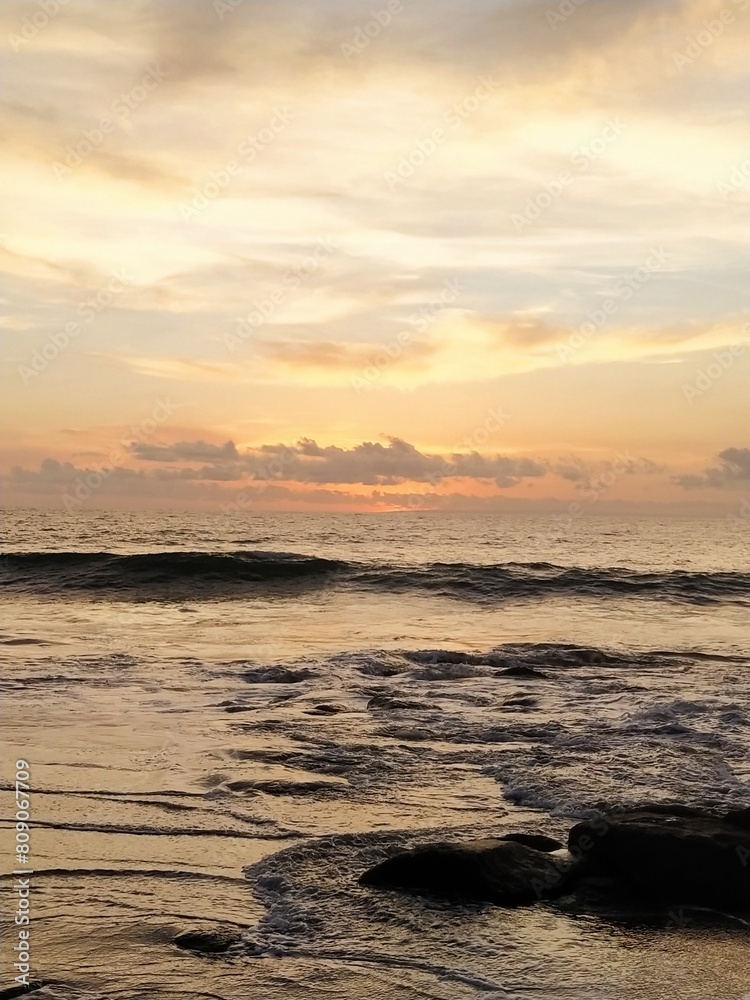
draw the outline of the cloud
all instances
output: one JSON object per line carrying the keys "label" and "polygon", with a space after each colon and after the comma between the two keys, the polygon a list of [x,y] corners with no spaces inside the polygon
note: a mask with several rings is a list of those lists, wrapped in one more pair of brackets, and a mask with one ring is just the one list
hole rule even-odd
{"label": "cloud", "polygon": [[[15,467],[5,488],[27,501],[34,496],[37,506],[73,508],[86,504],[96,507],[168,507],[194,505],[230,515],[248,511],[308,510],[312,509],[399,512],[438,511],[555,515],[568,519],[569,501],[549,495],[532,498],[498,493],[479,495],[458,491],[414,490],[410,492],[375,488],[365,492],[265,482],[244,483],[232,489],[221,483],[214,466],[208,479],[201,477],[202,470],[163,469],[147,472],[116,466],[102,475],[101,467],[78,466],[46,458],[36,471]],[[664,514],[664,503],[610,499],[606,497],[598,501],[598,511],[614,516],[638,513]],[[716,508],[693,501],[673,506],[676,514],[711,516],[717,513]],[[227,520],[226,529],[230,530],[231,520]]]}
{"label": "cloud", "polygon": [[271,359],[293,368],[314,368],[355,370],[367,363],[368,351],[367,345],[358,345],[325,341],[282,341],[270,342],[263,344],[264,353]]}
{"label": "cloud", "polygon": [[517,314],[505,318],[493,317],[473,317],[474,322],[500,344],[521,348],[531,348],[556,342],[570,335],[570,330],[561,324],[553,322],[538,315],[527,315]]}
{"label": "cloud", "polygon": [[586,462],[574,456],[552,464],[552,469],[557,476],[573,484],[577,490],[584,492],[592,490],[599,490],[610,488],[612,474],[618,478],[622,476],[662,474],[666,471],[666,466],[643,457],[638,458],[621,453],[611,462]]}
{"label": "cloud", "polygon": [[[231,440],[220,446],[201,440],[163,444],[133,441],[129,449],[134,459],[163,465],[146,471],[105,465],[108,484],[147,479],[164,483],[179,481],[276,481],[315,485],[392,486],[404,483],[429,484],[435,487],[448,480],[468,480],[507,489],[526,479],[539,479],[549,474],[549,464],[530,457],[489,455],[472,452],[441,454],[422,452],[413,445],[398,438],[389,438],[387,444],[367,441],[349,448],[320,445],[312,439],[302,439],[293,445],[265,444],[240,452]],[[64,487],[75,480],[101,470],[76,467],[70,463],[46,458],[37,472],[16,466],[10,477],[16,487],[31,490]],[[205,462],[200,466],[172,467],[175,463]]]}
{"label": "cloud", "polygon": [[718,453],[719,465],[707,468],[702,475],[690,474],[674,476],[672,481],[687,490],[702,489],[735,489],[750,481],[750,448],[736,447],[729,447]]}
{"label": "cloud", "polygon": [[375,343],[337,343],[326,341],[287,341],[267,342],[261,346],[266,356],[291,368],[309,369],[338,370],[354,374],[379,363],[382,368],[382,358],[389,364],[411,367],[423,367],[426,360],[438,351],[437,345],[413,339],[408,343],[408,349],[388,345],[390,353],[382,345]]}
{"label": "cloud", "polygon": [[[16,466],[11,470],[10,483],[17,491],[32,493],[54,493],[63,491],[76,484],[78,480],[93,476],[101,476],[103,467],[77,467],[69,462],[61,462],[50,458],[42,460],[38,471]],[[144,483],[148,478],[145,474],[134,469],[120,466],[108,466],[106,480],[110,489],[115,488],[117,492],[131,492],[132,485],[139,482]]]}
{"label": "cloud", "polygon": [[[407,482],[436,484],[444,480],[461,478],[493,483],[500,488],[512,487],[524,479],[544,477],[548,471],[547,465],[532,458],[482,454],[475,452],[443,455],[422,452],[409,442],[393,437],[385,444],[369,441],[347,448],[320,445],[312,439],[302,439],[294,445],[266,444],[255,447],[240,455],[230,441],[221,448],[201,442],[181,442],[171,445],[133,445],[133,456],[153,461],[173,462],[190,458],[215,459],[216,479],[239,478],[241,472],[250,477],[319,484],[350,484],[386,486]],[[211,466],[193,471],[202,478],[211,478]]]}
{"label": "cloud", "polygon": [[[314,456],[291,449],[287,473],[308,482],[392,483],[413,475],[443,483],[445,462],[468,479],[504,489],[556,475],[536,453],[602,455],[626,443],[638,452],[714,455],[733,436],[739,371],[687,413],[680,383],[693,374],[661,362],[746,343],[741,256],[747,139],[741,105],[748,16],[731,0],[597,0],[565,5],[570,15],[550,25],[560,0],[480,0],[399,4],[387,25],[377,25],[369,0],[269,0],[103,3],[69,0],[8,57],[6,142],[1,160],[9,191],[2,233],[8,382],[16,425],[8,435],[10,465],[56,454],[55,427],[84,424],[96,449],[97,428],[123,420],[168,379],[192,408],[191,428],[169,430],[188,450],[161,443],[130,457],[157,490],[262,477],[266,463],[287,457],[285,447],[203,455],[190,444],[270,439],[257,425],[259,413],[286,442],[305,434],[358,447]],[[45,346],[66,341],[65,327],[121,267],[133,280],[42,376],[26,383],[15,372]],[[454,458],[443,452],[498,401],[513,414],[513,427],[500,443],[513,454]],[[679,70],[673,59],[725,8],[735,18]],[[29,0],[6,0],[4,46],[29,18]],[[414,454],[364,440],[374,430],[432,445]],[[591,482],[592,462],[558,470],[560,492]],[[669,265],[635,288],[627,282],[662,245]],[[449,309],[420,316],[449,280],[462,287]],[[242,318],[261,312],[263,319],[234,351],[227,344]],[[336,251],[312,272],[302,266],[318,241],[331,239]],[[693,478],[695,486],[726,478],[732,462]],[[626,126],[596,151],[612,117]],[[140,97],[150,67],[164,80]],[[272,129],[277,109],[289,109],[288,125]],[[353,57],[341,49],[357,34],[363,45]],[[56,178],[56,161],[82,162]],[[618,308],[599,323],[610,297]],[[702,463],[674,470],[702,474]],[[519,231],[512,216],[532,220]]]}
{"label": "cloud", "polygon": [[[554,482],[563,479],[578,491],[597,490],[598,510],[668,509],[647,492],[635,500],[631,490],[609,492],[622,477],[657,475],[666,468],[646,458],[631,459],[622,454],[616,463],[585,461],[577,455],[557,461],[521,456],[485,455],[475,452],[440,454],[425,452],[396,437],[385,443],[366,441],[348,448],[321,445],[307,437],[293,445],[265,444],[242,450],[230,441],[218,446],[201,439],[164,444],[138,442],[129,446],[133,457],[150,465],[139,469],[123,466],[124,457],[119,453],[116,463],[93,459],[83,465],[47,458],[36,469],[14,466],[7,480],[8,493],[45,498],[44,504],[76,505],[96,496],[96,503],[124,503],[135,498],[149,505],[182,502],[263,509],[455,510],[552,512],[566,509],[571,493],[559,495]],[[750,477],[750,448],[730,447],[719,453],[721,465],[706,469],[704,475],[672,475],[672,481],[686,490],[727,488],[746,484]],[[512,487],[546,480],[549,493],[508,493]],[[669,501],[675,512],[700,512],[694,501],[681,501],[676,497]],[[703,514],[712,514],[701,499]]]}
{"label": "cloud", "polygon": [[132,444],[131,451],[135,458],[147,461],[158,462],[198,461],[218,462],[239,459],[239,454],[233,442],[229,441],[222,445],[215,445],[202,440],[194,441],[178,442],[171,445],[158,445],[145,442],[136,442]]}
{"label": "cloud", "polygon": [[240,377],[229,363],[200,361],[191,359],[150,357],[139,357],[116,355],[98,355],[103,359],[150,377],[179,381],[190,381],[213,382]]}

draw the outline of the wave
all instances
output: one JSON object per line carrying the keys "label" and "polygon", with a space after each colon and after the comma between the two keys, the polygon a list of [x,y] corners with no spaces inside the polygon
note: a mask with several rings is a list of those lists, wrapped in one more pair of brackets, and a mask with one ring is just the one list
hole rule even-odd
{"label": "wave", "polygon": [[295,830],[277,828],[272,831],[265,829],[261,832],[252,832],[234,829],[220,828],[151,826],[125,823],[121,824],[89,821],[73,822],[35,821],[35,827],[45,829],[123,834],[132,836],[199,837],[214,837],[251,840],[288,840],[301,837],[305,835]]}
{"label": "wave", "polygon": [[532,598],[563,594],[597,597],[620,596],[646,596],[698,603],[725,601],[747,602],[750,573],[736,572],[690,572],[686,571],[644,572],[626,568],[594,568],[566,567],[544,562],[520,563],[511,562],[503,564],[436,563],[418,567],[365,570],[355,576],[361,586],[383,587],[392,590],[426,590],[453,597],[489,601],[505,598]]}
{"label": "wave", "polygon": [[318,581],[341,570],[346,565],[338,561],[289,553],[244,550],[231,552],[161,552],[123,555],[104,552],[39,552],[6,554],[0,560],[0,585],[7,589],[52,594],[71,591],[152,597],[157,596],[181,599],[194,593],[225,596],[279,583],[288,584],[311,579]]}
{"label": "wave", "polygon": [[750,604],[750,573],[736,571],[714,572],[645,572],[622,567],[598,568],[566,567],[544,562],[489,564],[439,562],[421,565],[366,564],[286,552],[243,550],[226,552],[161,552],[125,555],[103,552],[37,552],[5,554],[0,561],[0,585],[7,591],[54,595],[73,593],[148,600],[184,600],[193,597],[231,598],[266,592],[298,593],[300,589],[331,587],[404,593],[420,591],[462,600],[493,603],[501,600],[542,598],[552,596],[618,597],[639,596],[701,604],[719,603]]}

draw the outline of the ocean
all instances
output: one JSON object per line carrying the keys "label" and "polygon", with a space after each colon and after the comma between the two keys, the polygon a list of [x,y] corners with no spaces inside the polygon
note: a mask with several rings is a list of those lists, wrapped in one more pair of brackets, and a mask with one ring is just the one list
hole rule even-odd
{"label": "ocean", "polygon": [[[441,902],[363,888],[356,878],[395,846],[531,830],[562,837],[577,818],[617,806],[656,802],[724,809],[750,803],[750,713],[748,677],[748,532],[741,520],[510,516],[436,513],[363,514],[124,512],[83,509],[75,512],[10,510],[4,516],[0,578],[3,594],[3,886],[12,886],[13,762],[29,762],[31,969],[40,998],[265,998],[429,1000],[740,1000],[750,988],[748,924],[681,910],[657,921],[564,913],[543,903],[521,909]],[[173,941],[182,930],[215,926],[235,928],[238,940],[226,953],[208,956],[181,949]],[[5,905],[4,930],[14,922]]]}

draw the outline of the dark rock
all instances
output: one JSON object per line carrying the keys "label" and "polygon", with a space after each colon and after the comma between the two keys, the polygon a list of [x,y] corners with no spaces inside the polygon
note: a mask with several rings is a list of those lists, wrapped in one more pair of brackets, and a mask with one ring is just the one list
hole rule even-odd
{"label": "dark rock", "polygon": [[557,840],[548,836],[540,834],[511,833],[502,836],[500,839],[515,842],[542,852],[552,852],[564,848],[564,844]]}
{"label": "dark rock", "polygon": [[[723,817],[718,813],[708,811],[704,808],[672,803],[647,803],[620,808],[612,815],[619,819],[623,819],[632,815],[637,816],[646,813],[653,816],[682,817],[701,817],[719,820]],[[600,803],[595,807],[606,815],[607,809],[606,804]]]}
{"label": "dark rock", "polygon": [[570,879],[603,878],[610,882],[606,891],[609,896],[631,896],[657,905],[686,903],[728,909],[750,909],[750,831],[725,820],[679,808],[670,812],[663,807],[629,811],[578,824],[570,831],[568,847],[579,861]]}
{"label": "dark rock", "polygon": [[467,842],[463,844],[441,843],[429,844],[395,855],[364,873],[358,881],[365,886],[399,889],[426,895],[491,902],[498,905],[513,906],[536,901],[552,893],[557,887],[568,866],[566,862],[520,843],[505,839],[489,839]]}
{"label": "dark rock", "polygon": [[41,981],[37,980],[29,980],[28,985],[24,985],[12,986],[4,989],[0,989],[0,1000],[10,1000],[17,997],[24,996],[37,991],[43,988],[45,984]]}
{"label": "dark rock", "polygon": [[750,807],[740,810],[733,810],[729,812],[724,816],[724,820],[731,825],[739,827],[743,829],[750,830]]}
{"label": "dark rock", "polygon": [[350,710],[344,706],[339,704],[327,703],[320,703],[305,711],[305,714],[310,715],[332,715],[344,713]]}
{"label": "dark rock", "polygon": [[271,684],[296,684],[315,677],[315,673],[307,668],[294,669],[281,666],[269,666],[245,671],[241,676],[246,683]]}
{"label": "dark rock", "polygon": [[237,927],[212,927],[211,928],[186,930],[176,935],[174,942],[179,948],[204,954],[217,954],[226,952],[238,939]]}
{"label": "dark rock", "polygon": [[533,679],[547,679],[547,674],[532,667],[521,665],[515,665],[498,671],[497,676],[502,676],[522,678]]}

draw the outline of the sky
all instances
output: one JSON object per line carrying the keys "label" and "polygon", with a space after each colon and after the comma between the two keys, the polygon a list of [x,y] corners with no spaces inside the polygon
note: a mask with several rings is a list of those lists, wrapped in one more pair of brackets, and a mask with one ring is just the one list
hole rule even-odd
{"label": "sky", "polygon": [[4,380],[0,457],[5,503],[72,509],[90,506],[359,511],[440,510],[701,513],[746,517],[750,504],[747,243],[750,141],[746,109],[750,0],[306,0],[5,0],[2,9],[3,176],[0,251]]}

